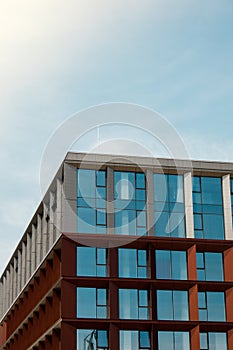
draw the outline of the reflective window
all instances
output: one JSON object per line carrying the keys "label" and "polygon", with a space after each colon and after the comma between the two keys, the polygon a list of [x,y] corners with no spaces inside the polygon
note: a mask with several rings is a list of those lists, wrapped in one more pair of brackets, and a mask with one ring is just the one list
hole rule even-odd
{"label": "reflective window", "polygon": [[232,215],[232,224],[233,222],[233,179],[230,179],[230,183],[231,197],[231,201]]}
{"label": "reflective window", "polygon": [[196,238],[219,239],[224,239],[224,229],[223,214],[222,191],[222,185],[221,178],[207,177],[193,177],[193,200],[194,222],[194,230]]}
{"label": "reflective window", "polygon": [[83,247],[77,247],[77,276],[91,276],[106,277],[106,267],[107,263],[106,250],[105,248]]}
{"label": "reflective window", "polygon": [[77,318],[107,318],[107,289],[78,287],[77,290]]}
{"label": "reflective window", "polygon": [[190,350],[190,339],[189,332],[175,332],[163,331],[159,331],[158,334],[158,350]]}
{"label": "reflective window", "polygon": [[187,264],[186,251],[179,251],[161,250],[157,250],[155,251],[156,273],[156,278],[159,279],[169,279],[186,280],[187,278]]}
{"label": "reflective window", "polygon": [[103,330],[83,329],[78,329],[77,332],[77,345],[76,349],[79,350],[107,350],[109,349],[108,340],[108,334],[107,330]]}
{"label": "reflective window", "polygon": [[119,277],[128,278],[147,278],[147,257],[146,250],[129,249],[119,248],[118,251],[118,261],[119,273]]}
{"label": "reflective window", "polygon": [[226,321],[225,310],[225,296],[224,292],[198,292],[198,298],[199,320],[202,321],[217,321],[221,322]]}
{"label": "reflective window", "polygon": [[145,331],[122,330],[120,330],[120,331],[120,350],[134,350],[138,349],[140,350],[147,349],[151,349],[150,344],[150,339],[149,332]]}
{"label": "reflective window", "polygon": [[189,312],[188,293],[187,291],[167,290],[157,290],[157,314],[158,320],[189,320]]}
{"label": "reflective window", "polygon": [[219,350],[219,349],[223,350],[227,350],[227,334],[223,332],[209,332],[207,333],[200,333],[200,350]]}
{"label": "reflective window", "polygon": [[115,233],[119,234],[132,235],[146,235],[146,188],[145,173],[125,172],[114,171],[114,202],[115,212],[114,216],[115,224]]}
{"label": "reflective window", "polygon": [[95,233],[106,234],[106,171],[101,171],[82,169],[77,169],[77,202],[78,232],[83,233]]}
{"label": "reflective window", "polygon": [[185,237],[184,205],[183,180],[183,175],[154,174],[154,198],[155,220],[155,236],[181,237]]}
{"label": "reflective window", "polygon": [[206,252],[199,252],[196,254],[197,274],[197,279],[199,280],[214,281],[222,281],[224,280],[223,271],[223,264],[222,253]]}
{"label": "reflective window", "polygon": [[149,312],[148,292],[147,290],[127,289],[119,289],[119,318],[122,319],[148,319],[149,317]]}

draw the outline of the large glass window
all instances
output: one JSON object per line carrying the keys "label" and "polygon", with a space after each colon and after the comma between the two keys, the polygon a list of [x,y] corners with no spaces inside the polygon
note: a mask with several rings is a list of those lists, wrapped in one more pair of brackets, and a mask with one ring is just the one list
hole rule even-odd
{"label": "large glass window", "polygon": [[223,350],[227,350],[227,334],[223,332],[210,332],[206,333],[202,332],[201,334],[200,332],[200,350],[219,350],[219,349]]}
{"label": "large glass window", "polygon": [[194,230],[196,238],[217,239],[224,239],[224,228],[223,213],[222,190],[222,185],[221,178],[207,177],[193,177],[193,200],[194,222]]}
{"label": "large glass window", "polygon": [[146,188],[145,173],[125,172],[114,171],[114,201],[115,213],[114,217],[115,223],[115,233],[119,234],[132,235],[146,235]]}
{"label": "large glass window", "polygon": [[76,349],[79,350],[107,350],[109,349],[108,340],[108,330],[79,329],[77,331],[77,345]]}
{"label": "large glass window", "polygon": [[148,292],[147,290],[129,289],[119,289],[119,318],[122,319],[148,319],[149,317],[149,309]]}
{"label": "large glass window", "polygon": [[222,281],[224,280],[223,271],[223,264],[222,253],[206,252],[199,252],[196,254],[197,272],[197,279],[199,280],[214,281]]}
{"label": "large glass window", "polygon": [[107,318],[107,289],[95,288],[78,287],[77,290],[77,318]]}
{"label": "large glass window", "polygon": [[169,290],[157,290],[157,314],[158,320],[189,320],[189,312],[188,293],[187,291]]}
{"label": "large glass window", "polygon": [[225,296],[224,292],[198,292],[198,300],[199,316],[199,320],[202,321],[217,321],[222,322],[226,321],[225,308]]}
{"label": "large glass window", "polygon": [[147,276],[147,257],[146,250],[143,250],[119,248],[118,251],[118,261],[119,273],[119,277],[128,278],[146,278]]}
{"label": "large glass window", "polygon": [[83,247],[77,247],[77,276],[91,276],[106,277],[106,271],[107,261],[106,252],[107,252],[105,248]]}
{"label": "large glass window", "polygon": [[190,348],[190,339],[189,332],[175,332],[163,331],[159,331],[158,334],[158,350],[189,350]]}
{"label": "large glass window", "polygon": [[159,279],[169,279],[186,280],[187,278],[187,262],[186,251],[182,251],[160,250],[156,250],[155,252],[156,270],[156,278]]}
{"label": "large glass window", "polygon": [[120,331],[120,350],[140,350],[147,349],[147,350],[151,349],[150,344],[150,339],[149,332],[145,331],[122,330],[121,330]]}
{"label": "large glass window", "polygon": [[78,232],[83,233],[95,233],[106,234],[106,171],[101,171],[82,169],[77,169],[77,217]]}
{"label": "large glass window", "polygon": [[154,198],[155,220],[155,236],[181,237],[185,237],[184,205],[183,180],[183,175],[178,175],[154,174]]}

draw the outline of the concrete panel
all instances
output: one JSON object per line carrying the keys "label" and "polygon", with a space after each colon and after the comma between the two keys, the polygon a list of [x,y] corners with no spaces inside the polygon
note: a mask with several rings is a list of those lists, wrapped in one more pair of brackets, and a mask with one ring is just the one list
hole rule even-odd
{"label": "concrete panel", "polygon": [[231,202],[230,183],[230,176],[229,174],[222,177],[222,183],[223,201],[224,221],[225,235],[225,239],[229,239],[231,240],[233,239],[232,226],[232,213]]}
{"label": "concrete panel", "polygon": [[184,190],[185,210],[185,217],[186,233],[186,237],[189,238],[194,238],[194,227],[193,210],[192,191],[192,176],[191,172],[189,172],[184,174]]}

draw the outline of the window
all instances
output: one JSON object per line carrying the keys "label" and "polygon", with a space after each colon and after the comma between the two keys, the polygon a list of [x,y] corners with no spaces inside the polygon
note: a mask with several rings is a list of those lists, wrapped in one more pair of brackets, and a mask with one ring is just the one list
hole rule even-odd
{"label": "window", "polygon": [[115,212],[114,216],[115,224],[115,233],[119,234],[132,235],[146,235],[146,186],[145,177],[144,173],[124,172],[114,171],[114,200]]}
{"label": "window", "polygon": [[230,185],[231,197],[231,201],[232,215],[232,224],[233,222],[233,179],[230,179]]}
{"label": "window", "polygon": [[156,250],[155,252],[156,270],[156,278],[159,279],[169,279],[186,280],[187,278],[187,264],[186,251],[180,251],[160,250]]}
{"label": "window", "polygon": [[167,349],[172,350],[190,350],[190,341],[189,332],[173,332],[163,331],[159,331],[158,334],[158,350],[163,350]]}
{"label": "window", "polygon": [[106,264],[107,266],[106,250],[105,248],[83,247],[77,247],[77,276],[91,276],[106,277]]}
{"label": "window", "polygon": [[79,329],[77,331],[77,345],[76,349],[79,350],[81,349],[86,350],[90,349],[93,350],[107,350],[109,349],[108,342],[108,334],[107,330]]}
{"label": "window", "polygon": [[106,171],[101,171],[82,169],[77,169],[77,202],[78,232],[85,233],[95,233],[106,234]]}
{"label": "window", "polygon": [[138,349],[140,350],[147,349],[151,349],[150,345],[150,341],[149,332],[145,331],[121,330],[120,331],[120,350],[134,350]]}
{"label": "window", "polygon": [[224,292],[198,292],[198,298],[199,320],[202,321],[215,321],[222,322],[226,321],[225,310],[225,297]]}
{"label": "window", "polygon": [[77,290],[77,317],[80,318],[107,318],[107,290],[105,289],[87,288],[82,287],[78,287]]}
{"label": "window", "polygon": [[119,248],[118,251],[118,259],[119,273],[119,277],[128,278],[147,278],[147,257],[146,250],[129,249]]}
{"label": "window", "polygon": [[181,237],[185,237],[184,207],[183,180],[183,175],[178,175],[154,174],[154,198],[155,220],[155,236]]}
{"label": "window", "polygon": [[227,350],[227,334],[223,332],[209,332],[207,333],[200,333],[200,350],[219,350],[219,349],[223,350]]}
{"label": "window", "polygon": [[119,289],[119,318],[122,319],[147,319],[149,318],[149,314],[148,310],[149,306],[148,299],[148,291],[146,290],[128,289]]}
{"label": "window", "polygon": [[157,290],[157,314],[158,320],[189,320],[189,312],[188,293],[187,291],[167,290]]}
{"label": "window", "polygon": [[215,281],[222,281],[224,280],[223,271],[223,264],[222,253],[204,252],[199,252],[196,254],[197,272],[197,276],[198,280]]}
{"label": "window", "polygon": [[193,177],[193,199],[194,221],[194,230],[196,238],[217,239],[224,239],[223,209],[222,196],[222,187],[221,178],[207,177]]}

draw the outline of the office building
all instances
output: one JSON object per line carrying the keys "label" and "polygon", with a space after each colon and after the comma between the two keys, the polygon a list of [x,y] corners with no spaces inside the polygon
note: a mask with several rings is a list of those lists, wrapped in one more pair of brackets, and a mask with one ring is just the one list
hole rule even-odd
{"label": "office building", "polygon": [[233,187],[233,163],[146,158],[142,157],[68,153],[65,159],[9,261],[0,279],[0,350],[46,349],[77,350],[144,350],[198,350],[233,350],[233,244],[232,221]]}

